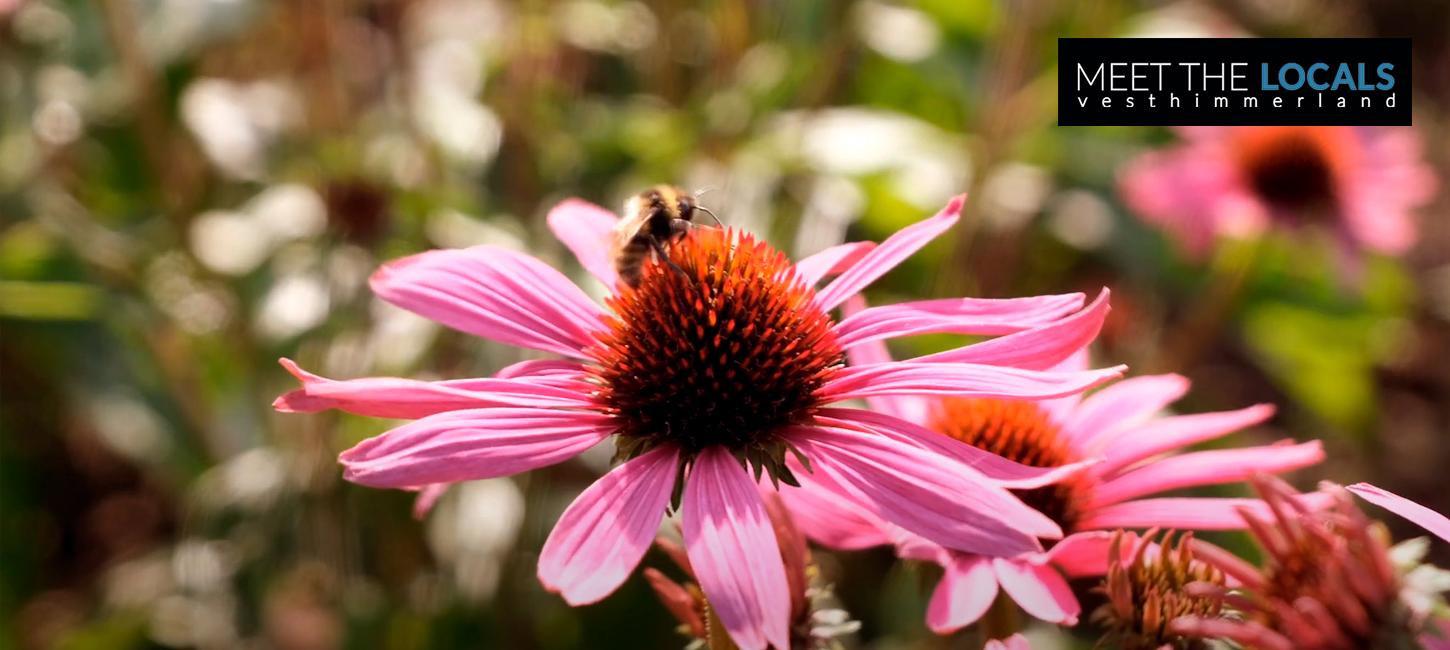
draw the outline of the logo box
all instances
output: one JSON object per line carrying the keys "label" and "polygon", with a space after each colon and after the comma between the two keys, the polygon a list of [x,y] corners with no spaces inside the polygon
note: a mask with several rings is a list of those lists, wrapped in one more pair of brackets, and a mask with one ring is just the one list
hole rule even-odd
{"label": "logo box", "polygon": [[1059,38],[1058,43],[1058,124],[1062,126],[1114,125],[1411,125],[1411,40],[1404,38]]}

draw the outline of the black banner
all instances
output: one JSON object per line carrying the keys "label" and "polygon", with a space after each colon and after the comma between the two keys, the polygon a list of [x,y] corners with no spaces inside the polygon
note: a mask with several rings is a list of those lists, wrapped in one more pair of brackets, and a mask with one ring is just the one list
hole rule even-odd
{"label": "black banner", "polygon": [[1168,38],[1059,38],[1058,123],[1062,126],[1112,125],[1411,125],[1411,43],[1409,38],[1353,38],[1331,39],[1247,38],[1176,39]]}

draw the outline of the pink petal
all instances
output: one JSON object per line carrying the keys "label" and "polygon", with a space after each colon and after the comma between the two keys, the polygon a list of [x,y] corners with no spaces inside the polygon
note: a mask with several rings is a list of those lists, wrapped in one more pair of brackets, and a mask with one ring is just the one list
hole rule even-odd
{"label": "pink petal", "polygon": [[845,271],[817,294],[817,304],[824,310],[830,310],[860,291],[900,263],[956,223],[965,200],[965,194],[952,199],[944,209],[934,216],[902,229],[865,254],[859,262]]}
{"label": "pink petal", "polygon": [[811,469],[859,494],[877,517],[947,548],[989,555],[1013,554],[1041,549],[1035,537],[1057,537],[1062,534],[1055,522],[1023,504],[1009,492],[961,464],[928,451],[876,435],[843,429],[795,427],[787,429],[783,437],[811,460]]}
{"label": "pink petal", "polygon": [[1031,650],[1028,639],[1019,633],[1002,640],[993,639],[988,641],[984,646],[983,650]]}
{"label": "pink petal", "polygon": [[550,210],[547,216],[548,226],[554,234],[576,257],[582,266],[608,288],[614,288],[617,278],[610,251],[618,218],[610,211],[592,203],[572,197],[563,201]]}
{"label": "pink petal", "polygon": [[1274,406],[1261,404],[1234,411],[1217,412],[1160,418],[1121,436],[1101,453],[1107,459],[1092,470],[1096,476],[1106,477],[1147,458],[1194,444],[1217,438],[1262,422],[1274,415]]}
{"label": "pink petal", "polygon": [[[919,421],[927,416],[929,405],[928,399],[917,396],[894,396],[869,397],[865,400],[872,410],[912,421]],[[858,366],[893,362],[891,354],[884,340],[876,340],[859,344],[845,349],[849,365]],[[842,308],[843,317],[847,318],[866,309],[865,299],[858,294],[849,298]]]}
{"label": "pink petal", "polygon": [[875,242],[863,241],[846,243],[831,247],[802,259],[795,263],[796,270],[806,285],[813,287],[826,277],[842,273],[856,264],[869,252],[876,247]]}
{"label": "pink petal", "polygon": [[1006,366],[1038,370],[1051,369],[1069,359],[1089,345],[1098,336],[1109,310],[1108,303],[1109,291],[1104,289],[1099,296],[1088,308],[1053,323],[952,350],[911,359],[916,362],[959,362]]}
{"label": "pink petal", "polygon": [[820,389],[822,396],[831,401],[892,395],[920,395],[1025,398],[1031,399],[1063,396],[1076,393],[1121,375],[1125,366],[1079,372],[1060,372],[1040,371],[964,363],[930,363],[894,362],[843,368]]}
{"label": "pink petal", "polygon": [[1183,396],[1189,388],[1189,381],[1181,375],[1162,375],[1134,377],[1117,382],[1085,398],[1071,417],[1063,425],[1064,434],[1074,439],[1079,447],[1085,449],[1102,446],[1112,441],[1112,433],[1146,422],[1165,407]]}
{"label": "pink petal", "polygon": [[[1123,502],[1091,511],[1079,524],[1079,529],[1150,528],[1154,527],[1196,530],[1235,530],[1245,528],[1245,523],[1238,509],[1246,509],[1251,513],[1264,518],[1272,518],[1272,513],[1262,500],[1251,498],[1220,498],[1164,497]],[[1326,496],[1315,493],[1297,497],[1314,510],[1326,502]]]}
{"label": "pink petal", "polygon": [[1003,558],[994,558],[991,563],[1002,589],[1027,613],[1037,618],[1048,622],[1070,626],[1076,624],[1081,608],[1063,576],[1052,565],[1037,565],[1026,561]]}
{"label": "pink petal", "polygon": [[573,380],[578,378],[581,368],[578,362],[567,360],[543,359],[535,359],[518,362],[505,367],[495,373],[494,377],[500,379],[524,378],[537,379],[564,379]]}
{"label": "pink petal", "polygon": [[[1055,544],[1043,555],[1044,559],[1065,575],[1072,578],[1099,576],[1107,574],[1109,556],[1114,532],[1100,531],[1084,531],[1071,534]],[[1128,533],[1127,542],[1119,548],[1125,560],[1131,553],[1136,535]]]}
{"label": "pink petal", "polygon": [[575,357],[593,340],[591,333],[602,329],[600,308],[558,271],[525,254],[493,246],[481,246],[460,250],[435,250],[386,263],[370,278],[373,291],[384,300],[464,332],[510,344]]}
{"label": "pink petal", "polygon": [[931,333],[948,333],[986,335],[1007,334],[1054,322],[1080,308],[1083,302],[1083,294],[1066,294],[1012,299],[987,299],[965,298],[908,302],[885,306],[868,308],[847,316],[834,327],[841,346],[849,347],[876,340]]}
{"label": "pink petal", "polygon": [[437,483],[423,486],[418,492],[414,502],[412,513],[415,519],[423,520],[452,484]]}
{"label": "pink petal", "polygon": [[633,571],[651,544],[669,502],[678,468],[679,452],[673,446],[662,446],[626,462],[596,481],[573,501],[557,522],[541,551],[537,570],[539,579],[549,591],[558,593],[571,605],[577,606],[596,602],[613,592]]}
{"label": "pink petal", "polygon": [[1138,497],[1182,488],[1244,481],[1259,473],[1278,474],[1318,463],[1325,457],[1320,441],[1312,441],[1298,445],[1288,444],[1196,452],[1164,458],[1112,478],[1101,484],[1094,490],[1090,507],[1096,508]]}
{"label": "pink petal", "polygon": [[859,409],[841,408],[823,408],[818,410],[816,422],[824,426],[851,429],[861,429],[945,456],[964,464],[1003,487],[1013,489],[1029,489],[1052,484],[1074,475],[1099,461],[1092,459],[1056,467],[1037,467],[1021,464],[894,416]]}
{"label": "pink petal", "polygon": [[998,584],[989,559],[973,555],[957,555],[947,567],[943,576],[936,586],[929,602],[926,617],[928,628],[936,634],[945,635],[977,622],[985,613],[997,596]]}
{"label": "pink petal", "polygon": [[340,455],[345,479],[368,486],[401,488],[436,483],[449,483],[509,475],[561,462],[578,454],[608,437],[616,429],[611,417],[595,413],[537,408],[485,408],[446,412],[423,418],[363,441]]}
{"label": "pink petal", "polygon": [[755,485],[746,469],[722,448],[713,446],[697,455],[688,477],[683,497],[683,534],[689,560],[704,594],[733,640],[743,650],[763,649],[768,642],[781,650],[789,650],[788,622],[790,603],[784,567],[774,532]]}
{"label": "pink petal", "polygon": [[[332,380],[307,372],[289,359],[283,358],[278,362],[303,383],[303,388],[279,396],[272,405],[280,412],[312,413],[334,408],[356,414],[374,417],[414,419],[446,411],[495,406],[557,407],[588,407],[591,403],[577,390],[516,379],[483,378],[430,382],[410,379],[380,377],[349,380]],[[575,362],[570,383],[582,378],[582,368]]]}
{"label": "pink petal", "polygon": [[792,460],[791,469],[800,484],[798,488],[785,485],[780,485],[779,494],[804,533],[813,541],[826,547],[841,550],[854,550],[890,544],[891,540],[884,531],[890,526],[856,503],[847,490],[843,490],[822,473],[810,473]]}
{"label": "pink petal", "polygon": [[1450,519],[1443,515],[1413,501],[1368,483],[1358,483],[1345,488],[1355,494],[1410,521],[1446,541],[1450,543]]}

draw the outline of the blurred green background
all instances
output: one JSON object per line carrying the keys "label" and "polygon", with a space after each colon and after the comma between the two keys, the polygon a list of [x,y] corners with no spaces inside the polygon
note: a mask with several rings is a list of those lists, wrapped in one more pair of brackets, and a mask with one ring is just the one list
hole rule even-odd
{"label": "blurred green background", "polygon": [[[426,249],[492,243],[526,249],[584,279],[579,268],[547,231],[542,216],[556,200],[578,195],[611,207],[657,181],[708,190],[702,200],[728,224],[757,231],[796,257],[848,239],[879,239],[970,190],[964,224],[872,287],[873,302],[946,295],[1011,296],[1113,288],[1113,313],[1097,349],[1098,361],[1190,375],[1196,390],[1178,407],[1191,412],[1273,401],[1281,410],[1271,425],[1225,442],[1324,438],[1332,459],[1295,482],[1370,480],[1443,511],[1450,510],[1450,240],[1444,193],[1421,212],[1422,242],[1402,259],[1371,258],[1348,283],[1333,251],[1298,237],[1224,247],[1202,263],[1183,259],[1159,232],[1133,218],[1116,194],[1117,167],[1143,150],[1174,141],[1166,129],[1056,127],[1056,37],[1140,35],[1413,36],[1415,123],[1443,185],[1450,152],[1450,3],[1231,0],[1191,2],[921,0],[916,2],[506,2],[451,0],[0,0],[0,648],[626,648],[683,646],[672,620],[637,576],[604,603],[573,610],[535,582],[535,556],[559,511],[608,464],[608,450],[546,471],[458,487],[421,523],[410,516],[411,494],[357,488],[340,480],[334,454],[392,423],[343,415],[275,415],[270,401],[295,383],[274,361],[284,355],[329,376],[482,377],[517,359],[517,351],[448,331],[374,300],[365,277],[380,261]],[[935,568],[895,563],[883,552],[817,556],[862,630],[850,645],[871,648],[969,647],[970,638],[934,638],[920,619]],[[1034,630],[1038,648],[1084,644],[1048,630]],[[930,337],[903,343],[901,354],[952,344]]]}

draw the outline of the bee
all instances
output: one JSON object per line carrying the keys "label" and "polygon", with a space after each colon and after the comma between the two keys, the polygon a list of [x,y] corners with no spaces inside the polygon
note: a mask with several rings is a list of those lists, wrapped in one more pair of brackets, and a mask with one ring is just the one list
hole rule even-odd
{"label": "bee", "polygon": [[697,211],[707,213],[719,225],[719,219],[709,210],[699,205],[696,196],[670,185],[657,185],[630,198],[625,205],[624,216],[614,229],[614,238],[611,252],[617,274],[628,286],[637,287],[640,281],[641,271],[647,257],[652,253],[681,273],[686,272],[668,257],[665,247],[687,233],[697,225],[692,223]]}

